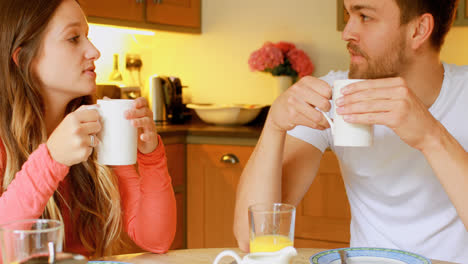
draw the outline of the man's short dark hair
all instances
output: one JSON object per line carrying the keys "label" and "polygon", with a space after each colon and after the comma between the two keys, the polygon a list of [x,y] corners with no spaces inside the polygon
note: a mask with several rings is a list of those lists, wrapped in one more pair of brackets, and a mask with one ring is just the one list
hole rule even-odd
{"label": "man's short dark hair", "polygon": [[429,12],[434,18],[434,29],[430,39],[432,45],[438,50],[440,50],[444,42],[445,37],[449,30],[454,20],[459,0],[395,0],[401,11],[401,24],[406,24],[416,17]]}

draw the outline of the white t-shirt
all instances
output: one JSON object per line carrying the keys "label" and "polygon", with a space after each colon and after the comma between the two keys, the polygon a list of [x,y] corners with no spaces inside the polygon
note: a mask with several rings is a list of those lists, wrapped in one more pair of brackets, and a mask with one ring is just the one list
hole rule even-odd
{"label": "white t-shirt", "polygon": [[[300,126],[288,132],[288,134],[312,144],[323,152],[327,148],[332,148],[338,159],[351,209],[351,247],[361,246],[395,248],[414,252],[430,258],[461,263],[468,263],[468,233],[446,193],[422,153],[406,144],[388,127],[377,125],[374,128],[374,143],[372,147],[334,147],[330,129],[322,131]],[[441,91],[437,99],[429,110],[434,117],[439,120],[464,148],[468,150],[468,66],[460,66],[444,64],[445,73]],[[347,72],[332,72],[322,78],[330,84],[336,79],[347,79]]]}

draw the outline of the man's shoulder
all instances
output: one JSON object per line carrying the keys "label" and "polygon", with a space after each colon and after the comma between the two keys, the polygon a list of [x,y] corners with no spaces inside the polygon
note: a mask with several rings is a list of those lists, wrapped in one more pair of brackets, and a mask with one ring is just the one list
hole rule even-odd
{"label": "man's shoulder", "polygon": [[336,71],[332,70],[325,75],[321,77],[320,78],[320,79],[325,81],[330,85],[332,85],[333,81],[343,79],[348,79],[348,71]]}
{"label": "man's shoulder", "polygon": [[445,75],[448,76],[453,79],[468,80],[468,65],[460,65],[450,64],[444,63],[444,67],[446,72]]}

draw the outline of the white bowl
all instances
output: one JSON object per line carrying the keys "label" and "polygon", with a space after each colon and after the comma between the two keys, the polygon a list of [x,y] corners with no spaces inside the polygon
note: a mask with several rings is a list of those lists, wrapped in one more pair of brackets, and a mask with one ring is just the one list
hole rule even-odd
{"label": "white bowl", "polygon": [[232,104],[228,105],[204,104],[188,104],[187,107],[195,110],[195,111],[202,121],[207,123],[211,123],[217,125],[243,125],[249,123],[257,117],[264,105],[242,105]]}

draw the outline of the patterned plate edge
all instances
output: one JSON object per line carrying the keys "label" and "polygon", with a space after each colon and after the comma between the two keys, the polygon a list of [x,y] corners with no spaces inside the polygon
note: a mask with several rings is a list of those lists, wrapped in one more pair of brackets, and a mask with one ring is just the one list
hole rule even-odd
{"label": "patterned plate edge", "polygon": [[375,251],[390,252],[402,254],[410,256],[422,261],[421,264],[431,264],[432,262],[428,259],[424,257],[417,254],[411,252],[394,249],[383,248],[361,247],[357,247],[355,248],[343,248],[324,251],[311,256],[310,261],[313,264],[318,264],[318,259],[323,256],[326,255],[333,253],[338,253],[339,250],[350,251],[366,250],[371,251]]}
{"label": "patterned plate edge", "polygon": [[102,260],[104,261],[88,261],[88,264],[131,264],[127,262],[115,261],[108,261]]}

